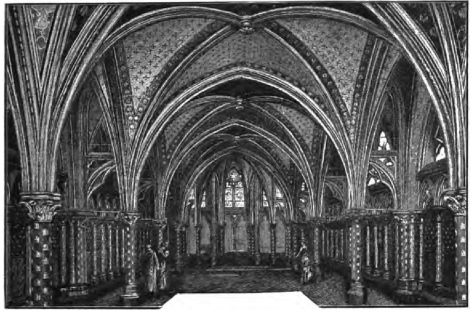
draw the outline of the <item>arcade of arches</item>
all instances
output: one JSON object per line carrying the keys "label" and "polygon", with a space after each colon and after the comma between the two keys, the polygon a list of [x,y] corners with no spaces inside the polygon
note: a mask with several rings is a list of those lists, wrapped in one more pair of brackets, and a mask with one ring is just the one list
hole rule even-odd
{"label": "arcade of arches", "polygon": [[143,295],[140,288],[146,244],[156,250],[167,243],[169,275],[179,277],[193,270],[242,269],[286,270],[299,275],[298,251],[304,242],[314,275],[312,282],[314,288],[328,270],[344,277],[347,304],[363,304],[366,287],[388,293],[399,303],[467,305],[466,200],[467,2],[395,3],[265,4],[222,4],[186,6],[182,4],[111,5],[6,5],[6,135],[7,139],[6,220],[6,305],[58,306],[64,298],[86,297],[109,282],[122,287],[125,304]]}

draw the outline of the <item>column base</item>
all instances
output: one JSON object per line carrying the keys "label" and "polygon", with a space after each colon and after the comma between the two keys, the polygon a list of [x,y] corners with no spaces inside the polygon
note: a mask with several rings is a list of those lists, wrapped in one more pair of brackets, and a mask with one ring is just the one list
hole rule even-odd
{"label": "column base", "polygon": [[364,287],[361,282],[357,282],[352,284],[350,289],[348,292],[348,303],[351,305],[362,305],[364,304],[364,300],[365,294]]}
{"label": "column base", "polygon": [[131,285],[126,285],[125,289],[125,293],[121,296],[123,303],[124,306],[135,306],[139,298],[139,296],[137,292],[137,286],[134,284],[129,284]]}

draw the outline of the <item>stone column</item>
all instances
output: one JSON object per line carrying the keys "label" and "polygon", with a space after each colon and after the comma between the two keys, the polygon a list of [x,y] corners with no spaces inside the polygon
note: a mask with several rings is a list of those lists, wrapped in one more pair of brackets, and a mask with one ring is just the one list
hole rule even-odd
{"label": "stone column", "polygon": [[319,282],[321,279],[320,257],[320,229],[321,231],[320,225],[320,221],[316,220],[312,222],[313,228],[313,247],[314,245],[313,254],[313,258],[314,276],[315,282]]}
{"label": "stone column", "polygon": [[351,223],[351,243],[350,247],[351,253],[351,286],[348,292],[349,304],[354,305],[362,305],[364,297],[364,286],[362,280],[361,272],[362,258],[362,242],[361,225],[359,219],[354,218]]}
{"label": "stone column", "polygon": [[384,220],[385,223],[383,225],[384,233],[383,231],[384,239],[384,250],[383,263],[384,267],[383,272],[383,277],[388,280],[390,279],[390,269],[389,260],[390,262],[389,251],[390,238],[389,231],[389,220]]}
{"label": "stone column", "polygon": [[73,292],[75,292],[77,285],[77,279],[76,262],[77,258],[76,251],[76,220],[72,219],[71,219],[69,223],[69,278],[69,295],[72,295]]}
{"label": "stone column", "polygon": [[179,272],[183,271],[182,270],[182,249],[183,251],[182,242],[182,236],[183,230],[182,232],[183,227],[184,226],[180,224],[176,226],[176,270]]}
{"label": "stone column", "polygon": [[226,226],[225,222],[223,222],[218,225],[218,252],[221,256],[222,255],[225,253],[225,226]]}
{"label": "stone column", "polygon": [[291,255],[292,254],[291,247],[291,230],[290,223],[285,223],[285,256],[289,265],[290,261]]}
{"label": "stone column", "polygon": [[272,265],[275,265],[276,255],[276,223],[271,223],[270,226],[270,243],[271,261]]}
{"label": "stone column", "polygon": [[424,218],[423,211],[419,210],[421,211],[417,211],[418,219],[418,271],[417,269],[418,275],[418,281],[417,286],[419,292],[423,289],[424,277],[423,271],[424,261]]}
{"label": "stone column", "polygon": [[443,256],[442,258],[443,250],[442,227],[442,218],[441,213],[438,213],[436,220],[436,253],[435,284],[435,288],[439,291],[442,287],[442,276]]}
{"label": "stone column", "polygon": [[97,222],[97,220],[93,220],[92,223],[92,239],[93,243],[92,252],[92,285],[95,285],[99,283],[99,241],[98,243],[99,237],[99,228]]}
{"label": "stone column", "polygon": [[87,259],[86,254],[87,256],[86,231],[86,225],[87,219],[81,219],[77,221],[77,244],[76,249],[77,261],[76,266],[77,264],[77,278],[78,288],[77,290],[79,295],[83,296],[88,294],[87,279],[86,273]]}
{"label": "stone column", "polygon": [[201,259],[200,260],[201,250],[201,233],[202,225],[200,224],[196,224],[195,226],[195,230],[196,250],[197,263],[198,265],[202,264],[200,263]]}
{"label": "stone column", "polygon": [[121,259],[120,254],[120,229],[120,224],[117,222],[115,222],[115,234],[114,232],[115,240],[115,276],[117,276],[117,277],[121,275],[120,272],[121,265],[120,262]]}
{"label": "stone column", "polygon": [[456,268],[455,276],[456,280],[456,296],[455,301],[456,305],[465,306],[469,305],[467,295],[468,291],[467,278],[467,269],[468,271],[467,262],[467,189],[459,189],[457,190],[447,190],[442,196],[445,203],[454,213],[455,228],[456,232],[455,238],[456,250],[455,260]]}
{"label": "stone column", "polygon": [[292,268],[296,271],[298,271],[298,262],[296,258],[295,260],[295,257],[299,250],[298,241],[298,226],[297,224],[292,222]]}
{"label": "stone column", "polygon": [[107,279],[107,243],[108,245],[106,234],[106,226],[105,221],[102,221],[100,225],[100,238],[101,246],[100,244],[101,251],[100,260],[101,258],[100,279],[102,281],[106,281]]}
{"label": "stone column", "polygon": [[373,225],[373,252],[374,256],[373,271],[373,275],[377,277],[381,275],[380,261],[379,242],[379,237],[378,224],[377,219],[376,221]]}
{"label": "stone column", "polygon": [[113,232],[114,234],[113,227],[113,223],[111,220],[107,227],[107,231],[108,237],[107,242],[108,240],[108,256],[109,254],[108,261],[108,279],[110,280],[114,279],[114,260],[115,258],[113,253],[114,251],[114,245]]}
{"label": "stone column", "polygon": [[61,283],[60,281],[61,286],[65,288],[68,284],[67,279],[67,227],[66,223],[64,219],[62,219],[60,225],[61,223],[61,241],[60,245],[61,253],[61,262],[60,267]]}
{"label": "stone column", "polygon": [[120,253],[121,257],[121,269],[122,275],[126,275],[126,269],[127,265],[126,256],[127,236],[126,237],[127,230],[127,225],[122,223],[121,230],[121,243],[122,241]]}
{"label": "stone column", "polygon": [[408,225],[409,230],[408,241],[409,253],[408,260],[408,289],[412,291],[417,291],[416,263],[416,247],[415,249],[416,239],[415,240],[417,228],[416,213],[411,212],[408,219]]}
{"label": "stone column", "polygon": [[33,221],[33,226],[30,233],[31,237],[31,245],[32,289],[31,293],[32,297],[32,305],[46,307],[52,305],[51,276],[51,239],[50,235],[51,231],[51,223],[57,209],[61,208],[61,199],[60,194],[40,192],[34,193],[22,193],[20,204],[26,206],[29,212],[28,215]]}
{"label": "stone column", "polygon": [[398,270],[399,272],[397,289],[396,292],[401,295],[410,295],[411,293],[408,286],[408,273],[409,257],[410,253],[409,248],[409,229],[408,225],[409,221],[409,213],[406,211],[400,211],[395,213],[395,217],[398,222],[399,233],[398,238],[398,242],[399,266]]}
{"label": "stone column", "polygon": [[340,254],[340,261],[344,262],[345,260],[344,248],[345,248],[344,242],[345,240],[344,230],[342,227],[340,230],[340,250],[339,248]]}
{"label": "stone column", "polygon": [[323,226],[321,229],[321,257],[326,257],[326,230]]}
{"label": "stone column", "polygon": [[137,257],[136,256],[136,234],[137,230],[136,228],[137,224],[136,223],[140,216],[138,213],[127,213],[123,215],[123,221],[125,225],[126,239],[125,251],[126,271],[126,282],[125,291],[124,295],[122,295],[125,305],[129,305],[133,301],[139,297],[137,293],[136,274]]}
{"label": "stone column", "polygon": [[[254,252],[255,258],[255,266],[260,265],[260,228],[260,224],[256,223],[255,226],[254,237],[255,235],[254,244],[255,248]],[[256,234],[257,232],[257,236]]]}
{"label": "stone column", "polygon": [[366,223],[365,232],[365,257],[366,255],[365,263],[366,267],[365,268],[365,272],[368,274],[372,273],[371,272],[371,250],[370,246],[371,238],[370,226],[370,222],[368,222]]}

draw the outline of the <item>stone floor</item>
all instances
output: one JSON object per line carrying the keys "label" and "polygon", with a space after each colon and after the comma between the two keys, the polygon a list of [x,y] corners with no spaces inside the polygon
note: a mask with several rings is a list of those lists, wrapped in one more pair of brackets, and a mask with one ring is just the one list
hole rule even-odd
{"label": "stone floor", "polygon": [[[192,273],[181,276],[173,276],[171,279],[171,287],[175,292],[172,294],[164,294],[156,298],[140,298],[138,304],[140,307],[152,307],[161,306],[171,298],[173,294],[177,293],[244,293],[267,292],[301,291],[316,304],[320,306],[342,306],[346,304],[342,277],[336,274],[332,274],[326,275],[324,280],[316,284],[301,285],[298,276],[294,272],[288,271],[267,271],[261,272],[219,273]],[[121,306],[120,302],[121,288],[115,291],[107,293],[93,300],[90,300],[87,305],[94,306]],[[376,306],[393,306],[397,304],[382,294],[372,289],[368,289],[367,305]]]}

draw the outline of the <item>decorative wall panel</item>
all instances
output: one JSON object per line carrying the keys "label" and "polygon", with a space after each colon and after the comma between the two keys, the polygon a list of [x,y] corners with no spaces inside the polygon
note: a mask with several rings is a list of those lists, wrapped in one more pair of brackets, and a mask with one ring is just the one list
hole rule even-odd
{"label": "decorative wall panel", "polygon": [[313,141],[313,134],[314,126],[313,122],[309,117],[305,116],[296,110],[287,107],[287,106],[279,104],[273,104],[274,109],[275,108],[291,122],[302,136],[304,140],[310,149]]}

